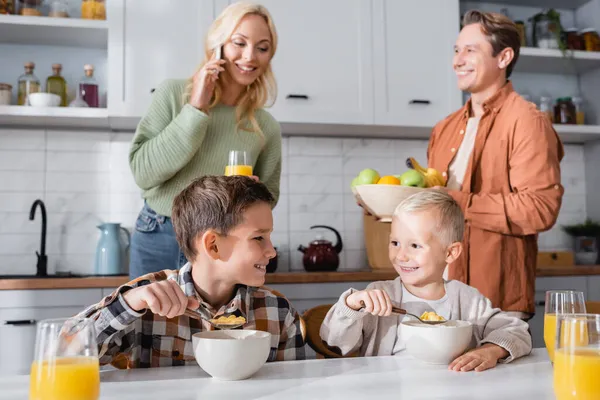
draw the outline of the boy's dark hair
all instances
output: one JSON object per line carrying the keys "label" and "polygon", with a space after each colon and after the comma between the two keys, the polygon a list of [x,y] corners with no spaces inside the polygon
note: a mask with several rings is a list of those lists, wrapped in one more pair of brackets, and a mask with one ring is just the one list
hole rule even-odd
{"label": "boy's dark hair", "polygon": [[259,202],[263,202],[273,205],[274,198],[265,185],[245,176],[204,176],[195,180],[176,196],[173,203],[172,216],[172,221],[178,243],[184,254],[190,262],[197,256],[194,240],[208,230],[214,230],[220,234],[225,235],[232,229],[243,221],[245,209]]}
{"label": "boy's dark hair", "polygon": [[519,57],[521,42],[519,32],[516,25],[511,19],[504,15],[498,13],[484,12],[477,10],[470,10],[463,16],[463,26],[474,24],[480,24],[482,31],[487,37],[489,42],[492,46],[492,56],[497,56],[503,50],[510,47],[514,52],[514,57],[506,69],[506,78],[509,78]]}

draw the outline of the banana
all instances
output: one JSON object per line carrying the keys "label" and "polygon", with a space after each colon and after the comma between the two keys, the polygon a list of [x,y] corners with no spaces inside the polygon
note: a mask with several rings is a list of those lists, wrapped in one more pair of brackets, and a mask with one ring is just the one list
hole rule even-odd
{"label": "banana", "polygon": [[421,173],[424,176],[427,187],[442,186],[446,186],[446,180],[440,173],[440,172],[433,168],[423,168],[412,156],[406,159],[406,164],[408,168],[414,169]]}

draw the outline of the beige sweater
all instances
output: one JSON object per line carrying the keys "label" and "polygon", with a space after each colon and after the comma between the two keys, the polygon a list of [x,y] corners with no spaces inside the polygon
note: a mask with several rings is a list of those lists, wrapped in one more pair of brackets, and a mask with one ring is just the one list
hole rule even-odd
{"label": "beige sweater", "polygon": [[[438,308],[446,311],[448,319],[469,321],[473,323],[473,338],[470,349],[485,343],[494,343],[506,349],[511,355],[499,361],[506,363],[530,353],[532,345],[528,324],[520,319],[507,315],[499,309],[492,307],[491,302],[476,289],[457,281],[446,281],[446,295],[443,301],[428,302],[422,299],[423,304],[417,304],[413,301],[408,305],[402,302],[403,286],[399,277],[392,281],[382,281],[371,283],[366,289],[382,289],[388,293],[392,301],[418,313],[425,307],[437,312]],[[346,305],[346,298],[357,290],[350,289],[342,294],[338,302],[330,309],[323,322],[320,332],[322,339],[330,346],[338,347],[344,356],[358,350],[361,356],[376,356],[393,355],[404,347],[397,344],[403,316],[377,317],[367,313],[353,310]]]}

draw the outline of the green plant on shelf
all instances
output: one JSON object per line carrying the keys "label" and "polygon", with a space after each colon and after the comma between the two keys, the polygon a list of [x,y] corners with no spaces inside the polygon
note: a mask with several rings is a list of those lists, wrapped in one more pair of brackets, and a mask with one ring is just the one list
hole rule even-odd
{"label": "green plant on shelf", "polygon": [[548,21],[548,29],[556,38],[558,45],[558,47],[561,51],[564,57],[572,56],[572,52],[569,52],[564,35],[564,29],[561,22],[561,17],[560,13],[553,9],[548,9],[536,14],[528,20],[532,22],[533,30],[532,34],[533,38],[533,45],[539,47],[538,42],[536,28],[538,23],[545,21]]}
{"label": "green plant on shelf", "polygon": [[600,237],[600,224],[588,218],[583,224],[567,225],[563,225],[562,228],[565,232],[571,236],[576,237]]}

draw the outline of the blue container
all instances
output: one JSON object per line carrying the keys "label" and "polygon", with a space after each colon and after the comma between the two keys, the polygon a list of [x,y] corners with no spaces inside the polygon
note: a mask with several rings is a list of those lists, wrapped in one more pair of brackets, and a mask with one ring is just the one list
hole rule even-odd
{"label": "blue container", "polygon": [[120,226],[120,223],[105,223],[98,226],[101,232],[96,251],[95,274],[100,275],[118,275],[127,274],[128,264],[128,249],[130,245],[130,234],[128,230]]}

